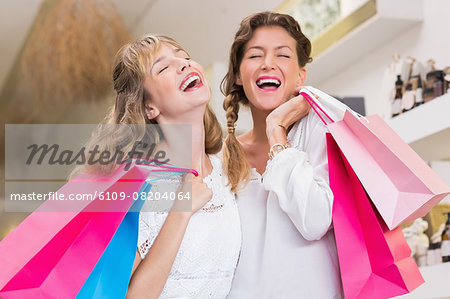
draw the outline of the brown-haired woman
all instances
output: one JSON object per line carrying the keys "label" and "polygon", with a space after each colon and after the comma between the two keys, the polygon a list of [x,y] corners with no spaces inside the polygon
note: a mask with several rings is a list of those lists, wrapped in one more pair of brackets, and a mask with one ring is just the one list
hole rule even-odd
{"label": "brown-haired woman", "polygon": [[[136,140],[143,138],[163,149],[177,147],[180,134],[186,134],[173,129],[173,124],[185,124],[190,127],[188,138],[192,137],[192,151],[184,146],[175,150],[190,153],[188,158],[193,164],[187,166],[198,171],[199,179],[192,180],[192,209],[185,211],[171,209],[156,210],[159,206],[147,200],[139,217],[139,229],[138,246],[127,298],[202,298],[206,297],[223,298],[228,294],[238,257],[241,243],[240,222],[234,195],[226,184],[226,177],[222,170],[221,157],[217,153],[221,150],[222,142],[221,130],[216,118],[207,105],[210,98],[210,92],[202,67],[190,58],[186,51],[171,38],[159,35],[149,35],[127,44],[121,48],[117,54],[113,72],[114,88],[117,93],[116,102],[109,119],[109,124],[154,124],[153,129],[147,130],[144,135],[129,129],[127,126],[119,126],[112,132],[106,132],[98,139],[108,140],[111,145],[123,144],[124,139],[128,147],[133,145]],[[180,175],[153,183],[151,191],[157,201],[157,192],[178,191],[183,179]],[[165,201],[164,194],[160,194],[161,201]],[[148,203],[151,208],[144,211]]]}
{"label": "brown-haired woman", "polygon": [[[224,161],[232,189],[237,192],[243,235],[241,254],[229,298],[338,298],[342,296],[334,234],[331,228],[333,195],[328,183],[328,170],[325,134],[327,130],[315,113],[309,113],[310,107],[302,96],[296,96],[305,79],[306,73],[305,66],[310,60],[311,43],[301,31],[299,24],[289,15],[265,12],[249,16],[242,21],[231,48],[228,72],[222,83],[222,90],[226,96],[223,107],[226,111],[228,132],[224,148]],[[253,122],[253,129],[236,138],[234,134],[234,125],[237,119],[240,104],[250,106]]]}

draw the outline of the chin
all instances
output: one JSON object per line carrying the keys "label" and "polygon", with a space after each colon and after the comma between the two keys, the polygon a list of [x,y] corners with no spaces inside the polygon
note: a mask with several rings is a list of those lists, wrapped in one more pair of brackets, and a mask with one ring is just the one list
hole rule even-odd
{"label": "chin", "polygon": [[255,108],[259,110],[266,111],[271,111],[277,108],[281,105],[287,101],[277,97],[261,97],[256,101],[250,101]]}
{"label": "chin", "polygon": [[211,97],[211,94],[209,88],[203,88],[205,89],[201,91],[198,96],[200,101],[203,103],[204,101],[204,103],[208,103]]}
{"label": "chin", "polygon": [[205,106],[205,108],[210,99],[210,97],[209,93],[207,94],[200,94],[195,98],[194,107]]}

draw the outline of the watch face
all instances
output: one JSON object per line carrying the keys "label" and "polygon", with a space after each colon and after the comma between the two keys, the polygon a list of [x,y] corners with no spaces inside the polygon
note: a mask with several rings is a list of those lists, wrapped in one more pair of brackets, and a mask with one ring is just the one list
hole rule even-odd
{"label": "watch face", "polygon": [[284,146],[280,145],[276,145],[273,149],[274,153],[278,153],[284,149]]}
{"label": "watch face", "polygon": [[270,159],[271,159],[277,154],[288,147],[288,145],[283,145],[278,143],[273,145],[272,146],[270,150],[269,155]]}

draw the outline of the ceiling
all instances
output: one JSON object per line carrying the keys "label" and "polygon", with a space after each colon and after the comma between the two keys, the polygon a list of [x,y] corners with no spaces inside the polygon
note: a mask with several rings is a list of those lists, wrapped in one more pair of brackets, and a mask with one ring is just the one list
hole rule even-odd
{"label": "ceiling", "polygon": [[[225,1],[211,0],[193,0],[189,1],[175,0],[113,0],[128,29],[137,37],[147,33],[160,33],[168,35],[174,38],[189,51],[192,57],[206,67],[215,61],[226,62],[233,36],[241,20],[246,16],[252,13],[265,10],[272,10],[285,1],[281,0],[229,0]],[[0,87],[2,87],[14,60],[21,48],[36,14],[42,1],[38,0],[2,0],[2,7],[0,14]],[[96,0],[100,1],[112,1],[110,0]]]}

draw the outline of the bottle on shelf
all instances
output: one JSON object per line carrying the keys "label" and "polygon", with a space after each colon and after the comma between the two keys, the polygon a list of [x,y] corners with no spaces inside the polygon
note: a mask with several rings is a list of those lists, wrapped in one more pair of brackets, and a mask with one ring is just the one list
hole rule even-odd
{"label": "bottle on shelf", "polygon": [[428,88],[432,88],[433,90],[433,98],[439,97],[440,96],[444,94],[444,72],[441,70],[435,70],[430,72],[429,71],[426,75],[427,85]]}
{"label": "bottle on shelf", "polygon": [[408,83],[405,88],[405,92],[403,94],[402,99],[402,103],[401,108],[402,106],[402,112],[405,112],[411,110],[415,105],[415,91],[412,90],[412,84],[410,83]]}
{"label": "bottle on shelf", "polygon": [[444,89],[446,93],[450,93],[450,74],[446,74],[448,75],[445,75],[444,80],[445,78],[445,87]]}
{"label": "bottle on shelf", "polygon": [[392,117],[394,117],[400,114],[401,113],[402,105],[402,92],[403,82],[401,79],[401,75],[397,75],[397,80],[395,83],[395,91],[396,91],[393,103],[392,104]]}
{"label": "bottle on shelf", "polygon": [[448,67],[447,67],[443,70],[444,74],[444,93],[449,93],[450,91],[450,66]]}
{"label": "bottle on shelf", "polygon": [[450,213],[447,213],[447,217],[448,217],[447,221],[445,225],[445,228],[442,234],[441,252],[442,258],[442,262],[450,262]]}
{"label": "bottle on shelf", "polygon": [[415,91],[415,105],[416,107],[424,103],[423,95],[422,80],[419,74],[417,77],[417,87]]}
{"label": "bottle on shelf", "polygon": [[441,242],[436,242],[434,243],[430,243],[429,246],[427,253],[427,266],[430,266],[442,263],[441,251]]}
{"label": "bottle on shelf", "polygon": [[424,103],[426,103],[434,99],[434,88],[432,87],[428,87],[424,89],[423,94]]}

